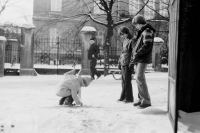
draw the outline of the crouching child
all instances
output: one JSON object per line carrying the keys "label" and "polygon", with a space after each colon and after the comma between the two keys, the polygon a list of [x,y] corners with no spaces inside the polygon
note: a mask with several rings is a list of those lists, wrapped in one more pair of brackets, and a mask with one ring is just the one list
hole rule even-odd
{"label": "crouching child", "polygon": [[89,86],[90,82],[92,81],[91,77],[81,76],[81,70],[79,71],[77,75],[76,74],[75,69],[64,74],[64,79],[60,82],[59,82],[57,86],[57,90],[56,92],[57,96],[62,97],[59,102],[59,105],[64,105],[71,106],[75,105],[78,106],[82,106],[83,104],[81,98],[81,87],[85,87]]}

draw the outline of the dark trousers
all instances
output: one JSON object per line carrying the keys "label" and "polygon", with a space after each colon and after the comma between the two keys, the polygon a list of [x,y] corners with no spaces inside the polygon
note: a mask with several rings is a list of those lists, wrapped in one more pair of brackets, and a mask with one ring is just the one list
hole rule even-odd
{"label": "dark trousers", "polygon": [[99,76],[100,75],[97,71],[95,67],[96,67],[97,61],[96,59],[91,59],[90,62],[90,70],[91,74],[90,74],[93,78],[95,75]]}
{"label": "dark trousers", "polygon": [[121,81],[122,86],[122,90],[120,98],[122,100],[126,100],[131,101],[135,100],[133,98],[132,85],[131,81],[132,77],[131,78],[132,72],[129,68],[128,66],[122,66],[121,69],[121,75],[122,81],[121,79],[122,83]]}

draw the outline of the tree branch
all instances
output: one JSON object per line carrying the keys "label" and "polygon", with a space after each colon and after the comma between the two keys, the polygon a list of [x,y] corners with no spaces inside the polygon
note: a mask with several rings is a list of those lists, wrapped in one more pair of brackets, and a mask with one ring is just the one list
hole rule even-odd
{"label": "tree branch", "polygon": [[98,3],[94,0],[93,0],[96,5],[97,5],[99,9],[106,12],[106,10],[101,7],[100,5],[99,7],[99,4],[103,6],[105,8],[101,3]]}
{"label": "tree branch", "polygon": [[[148,5],[146,5],[146,6],[157,14],[161,17],[168,21],[169,21],[169,18],[162,15],[152,8]],[[160,8],[160,10],[161,10],[161,9]]]}
{"label": "tree branch", "polygon": [[90,11],[92,10],[90,8],[84,0],[82,0],[85,6],[87,6],[89,12]]}
{"label": "tree branch", "polygon": [[109,11],[109,9],[105,0],[100,0],[100,4],[103,6],[105,11]]}
{"label": "tree branch", "polygon": [[97,23],[106,27],[108,25],[104,23],[99,21],[94,18],[93,17],[91,14],[87,14],[93,21]]}
{"label": "tree branch", "polygon": [[114,5],[114,0],[110,0],[109,7],[109,8],[112,12],[113,3]]}
{"label": "tree branch", "polygon": [[10,0],[6,0],[1,7],[0,12],[0,16],[1,14],[4,10],[5,10],[6,6],[9,1]]}
{"label": "tree branch", "polygon": [[113,28],[124,23],[128,22],[132,20],[131,16],[130,18],[127,18],[118,22],[113,25]]}
{"label": "tree branch", "polygon": [[[114,24],[113,27],[115,27],[122,24],[126,22],[128,22],[132,20],[132,18],[129,18],[125,19]],[[145,3],[144,4],[143,6],[133,17],[139,14],[147,4],[149,1],[149,0]]]}

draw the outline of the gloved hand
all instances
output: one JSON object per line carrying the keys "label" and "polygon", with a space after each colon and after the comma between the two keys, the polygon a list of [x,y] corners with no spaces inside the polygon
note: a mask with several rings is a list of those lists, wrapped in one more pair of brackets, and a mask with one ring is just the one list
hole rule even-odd
{"label": "gloved hand", "polygon": [[118,64],[118,69],[121,70],[121,65]]}
{"label": "gloved hand", "polygon": [[129,66],[130,71],[131,70],[134,69],[134,64],[130,63]]}
{"label": "gloved hand", "polygon": [[80,100],[77,104],[76,102],[76,106],[83,106],[83,104]]}

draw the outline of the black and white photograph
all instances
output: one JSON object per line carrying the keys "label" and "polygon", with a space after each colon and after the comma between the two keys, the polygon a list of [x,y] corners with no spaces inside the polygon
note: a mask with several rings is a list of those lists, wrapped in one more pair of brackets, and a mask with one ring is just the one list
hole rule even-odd
{"label": "black and white photograph", "polygon": [[0,0],[0,133],[200,133],[200,113],[198,75],[200,75],[198,68],[199,59],[198,36],[198,20],[197,1],[191,0]]}

